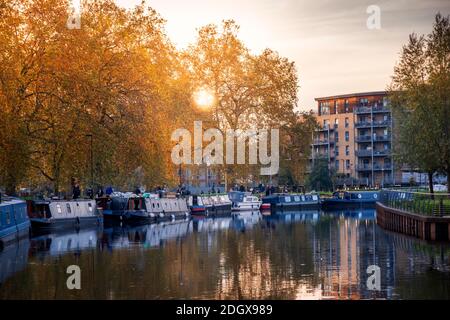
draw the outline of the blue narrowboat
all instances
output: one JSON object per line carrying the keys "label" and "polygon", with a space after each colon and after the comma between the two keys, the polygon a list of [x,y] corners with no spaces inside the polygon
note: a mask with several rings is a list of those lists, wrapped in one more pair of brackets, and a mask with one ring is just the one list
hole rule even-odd
{"label": "blue narrowboat", "polygon": [[15,240],[28,236],[30,233],[30,221],[27,215],[27,205],[25,201],[11,198],[7,198],[0,202],[0,250],[8,243]]}
{"label": "blue narrowboat", "polygon": [[270,204],[270,211],[287,211],[304,210],[319,209],[320,205],[320,199],[319,195],[315,194],[273,194],[268,196],[263,197],[262,201],[265,209]]}
{"label": "blue narrowboat", "polygon": [[379,198],[379,191],[353,191],[349,192],[345,191],[346,192],[335,192],[331,198],[324,198],[321,203],[322,209],[327,210],[334,210],[344,208],[355,208],[366,207],[370,208],[375,207],[375,203]]}
{"label": "blue narrowboat", "polygon": [[103,216],[105,220],[116,220],[120,221],[125,220],[130,217],[127,210],[129,203],[129,197],[124,195],[116,195],[112,194],[114,195],[98,198],[97,203],[98,208],[102,210]]}
{"label": "blue narrowboat", "polygon": [[206,206],[203,202],[203,198],[197,195],[193,195],[188,198],[188,206],[192,215],[199,215],[206,216],[207,214],[207,210]]}

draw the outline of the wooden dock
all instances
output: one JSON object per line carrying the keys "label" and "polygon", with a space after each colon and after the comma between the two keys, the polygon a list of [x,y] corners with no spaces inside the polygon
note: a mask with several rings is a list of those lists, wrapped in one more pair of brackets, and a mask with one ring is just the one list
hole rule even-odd
{"label": "wooden dock", "polygon": [[389,207],[379,202],[376,203],[377,219],[377,223],[381,228],[419,238],[424,240],[439,241],[450,241],[450,216],[445,216],[421,215]]}

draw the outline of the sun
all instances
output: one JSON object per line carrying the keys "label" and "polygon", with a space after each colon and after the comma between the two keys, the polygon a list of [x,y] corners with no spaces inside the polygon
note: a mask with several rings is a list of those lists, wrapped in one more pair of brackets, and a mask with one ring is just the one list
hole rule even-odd
{"label": "sun", "polygon": [[213,92],[211,90],[204,88],[200,89],[194,93],[193,97],[196,104],[199,108],[204,109],[208,109],[212,107],[215,101],[215,97]]}

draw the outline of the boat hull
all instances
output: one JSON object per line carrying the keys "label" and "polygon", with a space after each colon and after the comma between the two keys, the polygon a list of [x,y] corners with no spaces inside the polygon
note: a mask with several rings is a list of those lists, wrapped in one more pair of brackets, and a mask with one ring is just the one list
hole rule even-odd
{"label": "boat hull", "polygon": [[343,209],[354,208],[352,209],[359,208],[375,208],[376,202],[374,201],[364,201],[352,200],[330,199],[324,199],[321,204],[321,208],[324,210],[334,210]]}
{"label": "boat hull", "polygon": [[50,231],[55,231],[67,229],[78,229],[86,227],[99,226],[104,222],[101,216],[89,216],[87,217],[77,217],[71,218],[53,219],[31,218],[30,220],[33,231],[39,232]]}

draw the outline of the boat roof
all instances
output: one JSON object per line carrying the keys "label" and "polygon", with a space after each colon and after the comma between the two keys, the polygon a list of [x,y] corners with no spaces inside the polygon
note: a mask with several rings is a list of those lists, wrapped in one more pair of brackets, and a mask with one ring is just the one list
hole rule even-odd
{"label": "boat roof", "polygon": [[5,198],[7,199],[2,199],[1,203],[0,201],[0,206],[7,206],[15,204],[27,203],[24,200],[12,198]]}

